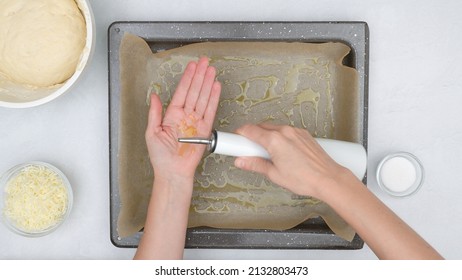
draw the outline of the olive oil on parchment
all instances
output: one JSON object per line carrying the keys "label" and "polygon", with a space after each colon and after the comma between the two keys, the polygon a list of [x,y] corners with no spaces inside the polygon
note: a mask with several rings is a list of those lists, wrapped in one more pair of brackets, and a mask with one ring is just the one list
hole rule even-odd
{"label": "olive oil on parchment", "polygon": [[[274,59],[227,56],[222,57],[214,56],[209,63],[217,68],[217,78],[222,84],[222,93],[214,128],[221,131],[232,131],[247,123],[258,123],[269,121],[308,129],[316,137],[331,137],[335,125],[332,116],[332,99],[330,83],[333,73],[329,66],[329,61],[320,57],[313,57],[294,62],[290,62]],[[299,197],[295,200],[293,194],[275,185],[260,175],[243,171],[234,167],[234,158],[215,154],[210,154],[202,160],[196,172],[193,197],[190,209],[190,221],[195,221],[194,217],[208,214],[210,220],[215,213],[218,220],[225,214],[252,212],[268,216],[274,211],[280,211],[280,205],[301,209],[305,206],[316,205],[319,201],[310,197]],[[174,80],[180,76],[188,62],[195,58],[182,56],[173,56],[160,65],[158,81],[152,84],[152,90],[162,90],[163,103],[168,104],[175,87]],[[292,226],[301,221],[294,222],[289,218],[294,215],[289,214],[285,224],[272,224],[272,228],[282,228]],[[268,221],[255,221],[255,226],[268,227]],[[232,227],[239,227],[239,219],[234,219]]]}
{"label": "olive oil on parchment", "polygon": [[[140,130],[139,139],[134,139],[134,128],[145,128],[145,117],[135,118],[133,112],[147,112],[150,93],[156,92],[166,108],[188,62],[197,59],[202,55],[209,56],[211,65],[217,68],[217,79],[222,83],[222,91],[214,126],[217,130],[232,132],[244,124],[269,121],[274,124],[284,124],[307,129],[313,136],[353,141],[358,133],[354,125],[356,106],[359,96],[357,92],[357,71],[341,64],[343,59],[350,51],[349,47],[341,43],[308,44],[303,43],[263,42],[210,42],[193,44],[153,54],[148,45],[140,38],[126,33],[121,50],[121,57],[127,56],[122,61],[127,70],[125,80],[128,86],[121,94],[129,101],[133,98],[137,107],[130,107],[128,102],[121,103],[131,120],[123,123],[123,131],[121,137],[127,144],[120,161],[121,176],[132,178],[121,184],[122,207],[118,222],[119,232],[126,234],[140,229],[145,218],[141,210],[147,208],[153,175],[139,172],[139,168],[130,164],[132,159],[145,158],[146,168],[150,168],[147,152],[133,151],[133,145],[128,145],[136,140],[136,147],[144,145],[144,134]],[[206,226],[221,228],[282,230],[294,227],[312,217],[321,216],[335,233],[349,241],[354,237],[354,231],[326,204],[313,198],[298,196],[272,183],[260,175],[234,168],[234,158],[215,154],[204,156],[196,171],[188,227]],[[141,89],[141,96],[132,94],[134,89]],[[143,57],[134,56],[138,53],[143,53]]]}

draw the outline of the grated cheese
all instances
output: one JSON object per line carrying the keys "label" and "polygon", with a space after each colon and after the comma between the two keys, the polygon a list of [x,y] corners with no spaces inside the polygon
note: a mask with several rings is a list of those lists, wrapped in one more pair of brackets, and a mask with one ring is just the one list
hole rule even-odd
{"label": "grated cheese", "polygon": [[55,225],[60,222],[67,209],[68,199],[67,191],[63,181],[56,172],[45,166],[31,165],[23,169],[7,183],[5,190],[6,199],[5,200],[4,215],[18,228],[27,232],[37,232],[45,230]]}

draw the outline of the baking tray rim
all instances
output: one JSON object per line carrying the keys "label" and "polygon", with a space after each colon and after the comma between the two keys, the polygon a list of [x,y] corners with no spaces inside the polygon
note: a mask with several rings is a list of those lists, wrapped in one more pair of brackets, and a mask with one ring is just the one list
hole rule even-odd
{"label": "baking tray rim", "polygon": [[[108,76],[109,80],[108,87],[109,128],[110,200],[110,239],[114,246],[124,248],[137,248],[141,232],[131,237],[122,239],[118,237],[117,230],[118,205],[113,204],[113,199],[118,199],[117,168],[118,130],[118,98],[113,98],[114,85],[119,98],[119,85],[112,82],[118,79],[118,50],[121,38],[120,29],[135,25],[145,25],[152,26],[165,25],[188,26],[193,27],[199,25],[224,25],[245,28],[249,25],[265,26],[284,25],[293,25],[333,27],[351,27],[358,35],[355,40],[360,39],[360,43],[363,49],[359,53],[350,40],[333,32],[323,36],[313,37],[309,36],[298,38],[260,38],[248,36],[227,38],[209,37],[203,34],[189,40],[182,40],[187,43],[206,41],[287,41],[322,42],[333,41],[347,43],[355,54],[355,66],[360,75],[360,92],[362,100],[362,144],[367,150],[368,92],[368,68],[369,46],[369,31],[367,23],[363,21],[246,21],[242,22],[226,21],[115,21],[108,26]],[[204,236],[220,241],[214,233],[223,234],[235,234],[241,232],[255,232],[266,235],[269,241],[272,234],[283,234],[287,235],[288,231],[254,230],[214,229],[206,227],[188,229],[185,248],[208,248],[263,249],[361,249],[364,243],[357,234],[352,242],[345,241],[331,232],[319,234],[314,231],[303,232],[305,239],[308,243],[295,246],[283,246],[274,243],[266,246],[259,244],[250,244],[243,242],[232,244],[222,244],[204,243],[200,241]],[[122,30],[126,32],[130,32],[146,39],[152,38],[138,34],[132,30]],[[326,244],[327,239],[334,240],[335,245]],[[119,34],[119,38],[114,40],[114,33]],[[312,240],[317,237],[326,240]],[[117,114],[117,122],[112,118]],[[367,175],[362,182],[367,183]],[[171,41],[178,39],[172,36]],[[115,59],[116,63],[112,63]]]}

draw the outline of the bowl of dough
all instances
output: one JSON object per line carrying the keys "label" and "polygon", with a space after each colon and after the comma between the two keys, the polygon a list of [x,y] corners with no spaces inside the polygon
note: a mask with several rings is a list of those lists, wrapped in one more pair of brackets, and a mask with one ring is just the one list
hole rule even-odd
{"label": "bowl of dough", "polygon": [[94,50],[95,38],[94,18],[89,2],[85,0],[1,0],[0,5],[0,107],[19,108],[26,108],[40,105],[55,99],[68,91],[77,81],[87,67]]}

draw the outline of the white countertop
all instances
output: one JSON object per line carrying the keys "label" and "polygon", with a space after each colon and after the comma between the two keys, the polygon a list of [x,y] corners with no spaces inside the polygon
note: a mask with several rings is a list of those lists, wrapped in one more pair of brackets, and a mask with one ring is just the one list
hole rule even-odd
{"label": "white countertop", "polygon": [[[96,48],[90,67],[78,84],[70,92],[48,104],[28,109],[0,109],[0,174],[17,164],[33,160],[46,161],[59,167],[68,177],[74,189],[74,206],[70,217],[56,232],[44,237],[33,239],[15,235],[0,224],[0,259],[128,259],[133,257],[134,249],[120,249],[111,245],[109,229],[109,165],[107,28],[114,21],[362,21],[368,22],[370,33],[368,180],[370,190],[374,193],[448,259],[462,259],[460,240],[462,233],[462,119],[460,107],[462,103],[462,16],[462,2],[456,0],[448,1],[387,1],[293,1],[265,0],[203,1],[95,0],[91,2],[96,21]],[[419,192],[408,198],[392,198],[379,189],[375,177],[375,171],[380,158],[393,151],[405,151],[415,154],[422,162],[426,172],[425,183]],[[188,249],[184,254],[186,259],[376,259],[375,254],[366,246],[360,250],[217,250]]]}

